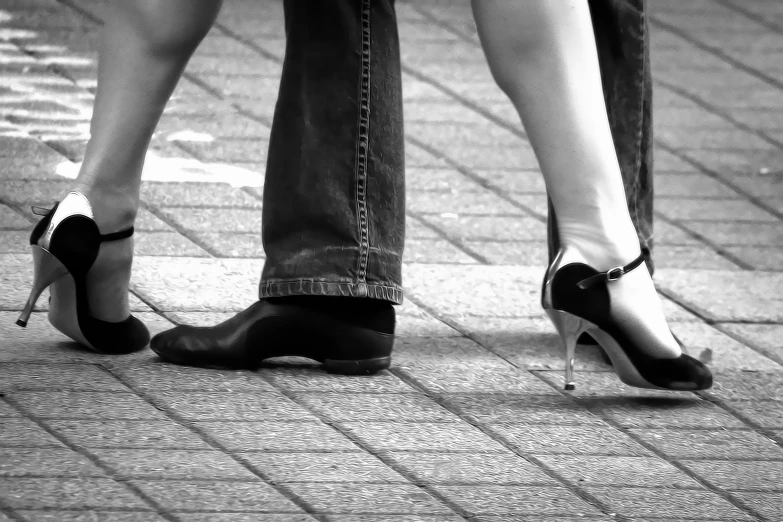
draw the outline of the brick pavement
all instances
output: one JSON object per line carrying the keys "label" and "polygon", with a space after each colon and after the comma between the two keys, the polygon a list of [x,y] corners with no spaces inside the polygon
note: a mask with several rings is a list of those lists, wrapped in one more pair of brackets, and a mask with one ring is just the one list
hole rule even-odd
{"label": "brick pavement", "polygon": [[[96,33],[105,0],[5,0],[0,11],[0,520],[50,521],[300,521],[713,520],[783,520],[783,306],[783,234],[783,9],[777,0],[656,0],[651,3],[656,97],[657,280],[673,329],[692,354],[710,362],[718,377],[713,391],[695,394],[642,391],[623,387],[590,348],[580,354],[575,393],[562,394],[559,340],[537,306],[544,260],[543,185],[513,109],[492,81],[478,45],[467,2],[407,1],[398,6],[404,63],[409,208],[405,276],[409,298],[400,311],[400,338],[392,370],[373,378],[331,377],[298,361],[283,361],[254,373],[208,371],[162,365],[148,352],[116,358],[91,355],[68,343],[45,323],[45,295],[26,332],[13,326],[31,278],[26,238],[34,221],[29,204],[49,204],[65,189],[83,150],[94,90]],[[253,302],[262,258],[259,234],[264,163],[284,44],[279,3],[229,0],[219,23],[196,54],[158,130],[145,177],[133,286],[133,308],[155,333],[176,323],[212,324]]]}

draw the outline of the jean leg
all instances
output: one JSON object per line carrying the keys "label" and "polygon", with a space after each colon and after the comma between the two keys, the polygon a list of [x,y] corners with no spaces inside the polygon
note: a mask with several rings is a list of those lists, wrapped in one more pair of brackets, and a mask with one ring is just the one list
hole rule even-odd
{"label": "jean leg", "polygon": [[278,100],[271,133],[264,194],[262,234],[266,258],[258,293],[261,298],[297,295],[321,295],[367,297],[399,303],[403,300],[401,274],[405,224],[404,165],[400,52],[393,0],[285,0],[287,44]]}

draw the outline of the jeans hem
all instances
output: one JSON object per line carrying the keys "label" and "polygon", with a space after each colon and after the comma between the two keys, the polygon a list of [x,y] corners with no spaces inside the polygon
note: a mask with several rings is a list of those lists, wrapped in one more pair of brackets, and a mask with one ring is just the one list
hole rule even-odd
{"label": "jeans hem", "polygon": [[388,301],[394,304],[403,304],[403,291],[400,287],[378,284],[356,283],[341,283],[313,280],[298,279],[267,282],[262,282],[259,286],[259,299],[302,295],[321,296],[337,296],[375,299]]}

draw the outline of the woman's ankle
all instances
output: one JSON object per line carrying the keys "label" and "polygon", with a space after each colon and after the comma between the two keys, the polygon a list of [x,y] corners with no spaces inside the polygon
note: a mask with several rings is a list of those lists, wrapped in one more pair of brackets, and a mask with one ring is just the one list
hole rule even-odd
{"label": "woman's ankle", "polygon": [[582,223],[578,223],[571,226],[558,224],[558,231],[561,244],[577,251],[587,264],[596,269],[602,271],[628,264],[641,254],[641,248],[634,227],[589,227]]}
{"label": "woman's ankle", "polygon": [[103,187],[92,185],[81,185],[77,184],[72,190],[82,193],[88,199],[93,211],[93,216],[102,233],[111,233],[126,229],[133,226],[137,215],[140,201],[138,190],[130,188]]}

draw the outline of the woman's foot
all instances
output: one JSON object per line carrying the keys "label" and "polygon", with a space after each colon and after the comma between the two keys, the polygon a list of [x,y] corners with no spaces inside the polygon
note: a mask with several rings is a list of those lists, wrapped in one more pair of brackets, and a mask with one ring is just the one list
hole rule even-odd
{"label": "woman's foot", "polygon": [[712,385],[712,374],[703,363],[683,353],[670,331],[663,315],[661,304],[642,256],[614,266],[597,269],[575,248],[567,244],[560,251],[549,268],[545,279],[543,304],[564,342],[566,350],[566,389],[574,389],[573,377],[574,353],[578,338],[585,333],[589,333],[607,353],[618,376],[626,384],[637,387],[689,391],[705,389]]}
{"label": "woman's foot", "polygon": [[[50,266],[58,266],[58,276],[50,282],[50,303],[49,320],[54,327],[72,339],[96,351],[104,353],[125,353],[143,348],[149,340],[149,333],[142,323],[130,314],[128,293],[133,253],[132,226],[118,229],[116,224],[103,227],[98,221],[90,200],[79,191],[72,191],[37,225],[31,236],[31,244],[38,257],[43,257]],[[96,201],[98,208],[109,209],[115,204],[104,199]],[[108,213],[102,212],[104,220]]]}

